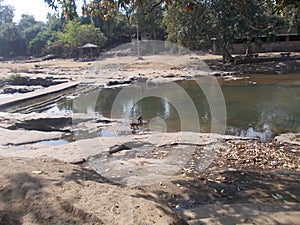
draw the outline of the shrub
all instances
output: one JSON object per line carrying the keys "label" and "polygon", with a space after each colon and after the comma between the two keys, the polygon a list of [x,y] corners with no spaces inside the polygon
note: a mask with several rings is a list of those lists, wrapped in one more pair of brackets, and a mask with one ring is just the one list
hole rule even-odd
{"label": "shrub", "polygon": [[23,77],[19,74],[15,73],[11,75],[7,78],[7,82],[10,84],[12,84],[19,85],[24,83],[24,80],[27,79]]}

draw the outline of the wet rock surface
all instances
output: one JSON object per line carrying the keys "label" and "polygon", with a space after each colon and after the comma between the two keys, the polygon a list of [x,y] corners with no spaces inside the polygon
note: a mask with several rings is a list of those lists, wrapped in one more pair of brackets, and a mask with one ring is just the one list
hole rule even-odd
{"label": "wet rock surface", "polygon": [[22,129],[28,130],[49,131],[70,131],[71,129],[70,127],[72,123],[72,119],[70,115],[57,115],[51,114],[53,115],[45,114],[29,114],[7,113],[1,112],[0,115],[0,126],[7,129],[13,130]]}

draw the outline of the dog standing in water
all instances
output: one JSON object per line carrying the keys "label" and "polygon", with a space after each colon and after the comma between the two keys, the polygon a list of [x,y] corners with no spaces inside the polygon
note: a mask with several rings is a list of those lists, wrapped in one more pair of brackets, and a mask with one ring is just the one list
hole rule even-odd
{"label": "dog standing in water", "polygon": [[139,126],[143,125],[143,118],[140,114],[136,119],[136,121],[130,123],[130,129],[132,129],[132,132],[137,132],[135,131],[139,130]]}

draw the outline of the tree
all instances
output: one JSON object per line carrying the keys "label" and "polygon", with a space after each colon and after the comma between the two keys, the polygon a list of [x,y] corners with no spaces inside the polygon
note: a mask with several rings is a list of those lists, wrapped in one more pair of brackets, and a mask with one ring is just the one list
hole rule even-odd
{"label": "tree", "polygon": [[22,38],[17,26],[13,23],[6,23],[1,25],[0,26],[0,55],[3,57],[11,57],[15,56],[20,55],[24,52],[25,46],[25,45]]}
{"label": "tree", "polygon": [[186,3],[174,3],[167,8],[167,15],[164,21],[166,25],[168,34],[168,39],[192,49],[202,49],[206,50],[211,44],[210,41],[212,38],[216,39],[219,48],[222,50],[224,62],[233,60],[230,52],[231,46],[237,38],[243,40],[248,47],[248,53],[251,53],[251,48],[252,40],[259,36],[271,34],[275,27],[276,26],[277,18],[267,13],[268,11],[268,5],[256,0],[251,1],[243,0],[213,0],[209,1],[190,2],[190,5],[187,7]]}
{"label": "tree", "polygon": [[163,15],[163,9],[160,7],[153,7],[157,5],[157,1],[155,0],[150,0],[148,1],[147,1],[137,9],[135,14],[133,18],[134,22],[138,27],[140,33],[144,36],[149,38],[150,39],[155,40],[160,39],[160,40],[164,39],[166,34],[162,25]]}
{"label": "tree", "polygon": [[278,22],[278,18],[270,14],[270,10],[269,5],[264,2],[257,0],[250,1],[244,0],[237,0],[233,1],[227,0],[223,1],[219,0],[214,0],[216,1],[212,1],[212,8],[213,8],[210,20],[212,22],[213,32],[223,50],[223,57],[224,61],[230,61],[232,58],[230,54],[230,47],[233,42],[238,38],[245,41],[244,42],[247,46],[247,50],[246,54],[251,53],[251,49],[250,47],[253,41],[257,38],[263,35],[268,35],[273,34]]}
{"label": "tree", "polygon": [[[288,24],[290,28],[295,27],[297,28],[298,33],[300,33],[300,1],[288,0],[276,0],[276,4],[275,7],[274,12],[283,17],[288,21]],[[268,3],[271,4],[273,3]]]}
{"label": "tree", "polygon": [[64,18],[68,21],[69,20],[73,20],[78,18],[77,9],[77,7],[74,0],[63,0],[61,1],[62,7],[62,14]]}
{"label": "tree", "polygon": [[130,34],[128,25],[126,19],[123,14],[118,14],[110,19],[106,20],[101,17],[97,16],[88,16],[81,17],[81,23],[84,24],[93,24],[95,27],[100,28],[104,35],[107,39],[107,43],[106,47],[115,47],[115,46],[120,44],[127,43],[131,40],[130,38]]}
{"label": "tree", "polygon": [[13,24],[14,10],[13,6],[7,5],[2,5],[3,0],[0,0],[0,56],[5,57],[10,57],[16,55],[16,51],[20,50],[17,44],[20,44],[20,34],[15,24]]}
{"label": "tree", "polygon": [[77,9],[76,0],[45,0],[43,1],[49,5],[49,7],[50,7],[56,10],[60,7],[59,6],[61,7],[62,11],[62,15],[67,21],[76,19],[78,18]]}
{"label": "tree", "polygon": [[92,43],[97,45],[102,48],[105,44],[107,39],[106,38],[103,34],[99,28],[97,28],[92,24],[86,25],[88,24],[81,25],[79,21],[77,20],[72,20],[74,21],[69,21],[66,25],[63,31],[64,32],[58,32],[58,42],[62,44],[74,54],[78,47],[84,44],[88,43]]}
{"label": "tree", "polygon": [[121,14],[126,18],[126,20],[128,27],[128,31],[130,39],[131,39],[133,35],[133,31],[132,24],[133,23],[132,19],[136,9],[134,1],[128,1],[124,0],[124,1],[96,0],[93,0],[86,4],[86,2],[82,8],[83,14],[84,15],[91,15],[93,19],[94,20],[96,16],[101,17],[103,21],[108,21],[112,19]]}
{"label": "tree", "polygon": [[2,0],[0,0],[0,25],[4,24],[5,23],[11,23],[13,22],[14,12],[14,8],[12,6],[8,5],[6,5],[2,6],[1,4]]}
{"label": "tree", "polygon": [[166,16],[164,17],[163,22],[166,27],[168,35],[167,40],[192,49],[198,49],[207,50],[211,45],[210,40],[211,36],[211,29],[210,18],[208,17],[210,12],[208,8],[207,4],[202,3],[194,4],[192,10],[189,8],[185,8],[180,2],[169,5],[167,8]]}
{"label": "tree", "polygon": [[[25,45],[26,52],[24,52],[24,54],[29,55],[33,55],[40,54],[37,48],[34,43],[36,43],[37,39],[40,39],[43,35],[39,34],[44,32],[45,32],[47,28],[45,23],[36,21],[33,15],[27,15],[23,14],[22,17],[17,26],[22,38]],[[40,50],[45,47],[39,44]],[[35,38],[38,36],[39,35],[39,38]],[[44,42],[46,42],[45,39]]]}
{"label": "tree", "polygon": [[30,40],[26,47],[27,51],[30,55],[44,55],[46,52],[47,54],[47,44],[49,40],[50,40],[52,35],[50,34],[46,31],[42,31],[38,33],[34,38]]}
{"label": "tree", "polygon": [[[289,17],[291,26],[296,24],[300,30],[299,11],[300,5],[299,1],[283,0],[254,0],[250,1],[244,0],[156,0],[91,0],[87,2],[84,0],[83,11],[83,15],[92,15],[93,23],[96,19],[96,16],[101,17],[104,21],[121,14],[127,18],[130,34],[132,34],[132,26],[139,21],[140,25],[140,31],[150,36],[155,36],[154,34],[163,32],[156,31],[159,27],[160,20],[164,17],[163,22],[166,27],[168,38],[171,41],[193,49],[202,49],[206,50],[211,44],[211,38],[215,38],[218,46],[223,52],[223,62],[232,60],[230,52],[232,44],[238,39],[244,42],[247,47],[247,54],[251,53],[251,48],[253,41],[258,40],[260,36],[270,35],[274,34],[274,30],[284,16]],[[50,5],[58,5],[62,2],[58,0],[45,0]],[[275,16],[276,11],[279,16]]]}

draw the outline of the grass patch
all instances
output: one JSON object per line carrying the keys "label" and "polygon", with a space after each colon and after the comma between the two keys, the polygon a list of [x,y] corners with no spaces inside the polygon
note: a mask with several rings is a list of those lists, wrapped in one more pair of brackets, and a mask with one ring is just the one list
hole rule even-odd
{"label": "grass patch", "polygon": [[11,75],[7,78],[7,82],[10,84],[20,85],[24,83],[24,80],[27,78],[25,78],[20,75],[21,74],[15,73]]}

